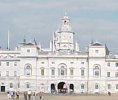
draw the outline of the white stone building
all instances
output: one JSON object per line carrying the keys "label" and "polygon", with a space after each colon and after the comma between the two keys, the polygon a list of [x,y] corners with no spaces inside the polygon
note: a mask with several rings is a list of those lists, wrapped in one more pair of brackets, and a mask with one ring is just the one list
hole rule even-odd
{"label": "white stone building", "polygon": [[118,59],[116,56],[112,57],[111,56],[106,46],[101,44],[97,42],[89,44],[88,48],[89,49],[85,52],[80,51],[78,43],[73,44],[73,36],[74,32],[72,31],[70,23],[70,18],[69,20],[68,16],[64,16],[62,20],[61,24],[59,28],[53,35],[53,39],[50,43],[50,46],[49,50],[46,50],[36,43],[36,41],[32,42],[28,42],[24,39],[23,43],[19,44],[14,51],[8,50],[0,50],[0,90],[1,92],[5,92],[9,90],[21,91],[25,91],[31,89],[32,91],[36,90],[37,91],[42,91],[46,93],[57,92],[64,92],[85,93],[94,93],[98,92],[101,93],[105,93],[108,91],[110,91],[114,93],[118,92]]}

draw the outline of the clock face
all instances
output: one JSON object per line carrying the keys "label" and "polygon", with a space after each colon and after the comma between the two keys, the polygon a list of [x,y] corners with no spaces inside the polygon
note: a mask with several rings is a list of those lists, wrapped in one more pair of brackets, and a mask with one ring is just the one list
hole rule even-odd
{"label": "clock face", "polygon": [[61,37],[61,42],[71,42],[72,38],[70,34],[62,34]]}
{"label": "clock face", "polygon": [[62,40],[66,40],[66,35],[63,35],[62,38]]}

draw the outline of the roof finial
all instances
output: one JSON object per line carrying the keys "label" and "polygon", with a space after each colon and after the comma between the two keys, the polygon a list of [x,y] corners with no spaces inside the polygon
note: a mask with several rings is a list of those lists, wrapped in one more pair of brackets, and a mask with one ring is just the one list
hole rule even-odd
{"label": "roof finial", "polygon": [[26,43],[26,36],[24,35],[23,43]]}
{"label": "roof finial", "polygon": [[7,49],[10,50],[10,40],[9,29],[8,32],[8,38],[7,45]]}
{"label": "roof finial", "polygon": [[67,11],[65,11],[65,16],[67,16]]}

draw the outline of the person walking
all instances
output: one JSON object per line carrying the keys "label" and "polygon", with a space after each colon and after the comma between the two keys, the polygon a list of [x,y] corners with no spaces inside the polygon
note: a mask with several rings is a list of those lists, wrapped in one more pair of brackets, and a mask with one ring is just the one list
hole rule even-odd
{"label": "person walking", "polygon": [[42,92],[39,92],[39,97],[40,99],[39,100],[43,99],[42,98]]}
{"label": "person walking", "polygon": [[30,89],[28,92],[28,100],[32,99],[31,98],[31,95],[32,93]]}
{"label": "person walking", "polygon": [[19,94],[20,94],[18,90],[16,93],[16,98],[19,99]]}
{"label": "person walking", "polygon": [[27,92],[25,90],[24,95],[24,100],[27,100]]}
{"label": "person walking", "polygon": [[36,94],[34,90],[33,95],[33,100],[37,99],[36,98]]}
{"label": "person walking", "polygon": [[111,92],[109,91],[108,90],[108,95],[111,96]]}

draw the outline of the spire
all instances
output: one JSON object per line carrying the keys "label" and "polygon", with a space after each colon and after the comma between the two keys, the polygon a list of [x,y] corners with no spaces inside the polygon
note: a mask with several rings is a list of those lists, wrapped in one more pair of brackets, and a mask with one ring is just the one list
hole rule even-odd
{"label": "spire", "polygon": [[34,42],[36,46],[37,44],[37,43],[34,37]]}
{"label": "spire", "polygon": [[26,38],[24,34],[23,44],[24,43],[26,43]]}
{"label": "spire", "polygon": [[105,43],[106,55],[109,55],[110,52],[106,44]]}
{"label": "spire", "polygon": [[10,50],[10,40],[9,29],[8,31],[8,35],[7,40],[8,38],[7,45],[7,49]]}

